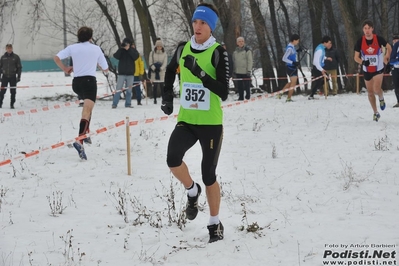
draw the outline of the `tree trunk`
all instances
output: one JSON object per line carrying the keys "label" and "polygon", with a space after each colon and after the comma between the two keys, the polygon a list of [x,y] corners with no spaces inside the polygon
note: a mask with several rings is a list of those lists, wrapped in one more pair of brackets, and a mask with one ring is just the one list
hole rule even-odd
{"label": "tree trunk", "polygon": [[[387,41],[389,40],[388,35],[388,9],[387,0],[381,0],[381,21],[382,35]],[[388,89],[391,90],[393,81],[391,76],[384,76],[382,86],[383,89],[388,90]]]}
{"label": "tree trunk", "polygon": [[223,41],[226,43],[226,47],[229,54],[231,54],[234,52],[236,45],[236,41],[237,37],[241,36],[241,26],[240,28],[242,18],[241,13],[241,0],[231,0],[228,6],[225,0],[214,0],[215,4],[220,14],[220,21],[223,29],[224,37]]}
{"label": "tree trunk", "polygon": [[116,44],[119,46],[121,42],[121,39],[118,32],[116,24],[110,14],[107,6],[106,6],[99,0],[95,0],[95,1],[98,5],[102,11],[104,15],[107,19],[109,24],[110,24],[111,30],[113,34]]}
{"label": "tree trunk", "polygon": [[[348,59],[345,55],[344,43],[343,43],[340,32],[338,30],[339,26],[337,23],[333,12],[326,12],[327,18],[328,27],[332,40],[333,46],[336,48],[339,55],[340,60],[339,61],[339,67],[343,73],[346,68],[347,70],[348,64]],[[326,0],[325,3],[326,10],[336,10],[333,7],[331,0]],[[342,83],[340,82],[341,78],[338,78],[338,84],[339,90],[342,90]],[[337,74],[339,74],[339,72],[337,69]]]}
{"label": "tree trunk", "polygon": [[[276,14],[275,9],[274,0],[268,0],[269,4],[273,34],[275,44],[275,48],[277,53],[275,55],[275,61],[274,59],[276,70],[277,68],[277,77],[286,77],[286,70],[285,65],[281,60],[284,54],[282,44],[280,38],[277,22]],[[280,91],[283,87],[284,87],[285,83],[280,81],[279,83],[278,81],[278,87]]]}
{"label": "tree trunk", "polygon": [[132,0],[137,15],[140,22],[140,27],[142,36],[143,46],[143,55],[145,59],[145,60],[148,64],[149,55],[152,49],[152,46],[150,38],[150,31],[149,22],[152,18],[148,16],[148,8],[145,4],[143,7],[140,1],[141,0]]}
{"label": "tree trunk", "polygon": [[[180,0],[181,6],[184,12],[184,14],[188,23],[188,25],[191,25],[191,22],[192,16],[194,12],[196,7],[193,1],[194,0]],[[191,35],[193,35],[194,34],[193,29],[192,27],[189,27]]]}
{"label": "tree trunk", "polygon": [[314,50],[321,41],[322,37],[321,27],[321,23],[323,7],[323,1],[317,0],[308,0],[308,5],[310,17],[312,36],[312,40],[313,48]]}
{"label": "tree trunk", "polygon": [[[270,56],[268,51],[269,51],[266,41],[266,36],[267,36],[265,19],[262,15],[259,5],[256,0],[250,0],[250,6],[253,22],[255,26],[255,30],[259,44],[259,48],[262,68],[263,78],[273,78],[275,77],[272,65]],[[269,80],[264,80],[262,89],[268,92],[272,92],[272,88],[277,88],[277,84],[275,79],[267,79]]]}
{"label": "tree trunk", "polygon": [[289,37],[293,34],[292,31],[291,27],[291,23],[289,19],[290,15],[289,17],[288,11],[285,5],[284,4],[283,0],[279,0],[280,6],[283,12],[287,28],[287,32]]}
{"label": "tree trunk", "polygon": [[[146,22],[147,20],[146,24],[148,24],[148,26],[147,30],[148,30],[150,35],[154,45],[155,43],[157,38],[154,25],[146,0],[141,0],[141,5],[144,11]],[[136,1],[138,0],[134,0],[132,1]],[[141,19],[140,22],[141,24]]]}
{"label": "tree trunk", "polygon": [[[358,68],[357,63],[353,60],[354,53],[354,49],[355,43],[360,36],[358,34],[360,26],[359,20],[356,15],[356,7],[354,1],[338,0],[340,10],[342,14],[343,23],[346,31],[347,47],[348,51],[347,55],[348,65],[347,69],[349,73],[358,73]],[[345,86],[346,91],[350,91],[356,92],[356,78],[347,78],[346,88]]]}
{"label": "tree trunk", "polygon": [[117,0],[118,7],[120,12],[121,19],[121,23],[125,36],[130,39],[133,40],[133,36],[130,25],[127,13],[126,7],[124,3],[124,0]]}

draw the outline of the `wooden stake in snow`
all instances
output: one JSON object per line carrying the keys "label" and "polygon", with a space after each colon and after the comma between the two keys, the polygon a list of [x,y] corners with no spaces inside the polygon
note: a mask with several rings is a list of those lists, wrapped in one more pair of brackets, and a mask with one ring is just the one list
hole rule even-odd
{"label": "wooden stake in snow", "polygon": [[128,175],[131,175],[131,160],[130,143],[130,128],[129,123],[130,125],[129,118],[130,117],[126,117],[126,131],[127,149],[127,165]]}
{"label": "wooden stake in snow", "polygon": [[328,92],[328,88],[327,85],[328,87],[327,81],[328,83],[326,73],[324,76],[324,91],[325,99],[327,99]]}

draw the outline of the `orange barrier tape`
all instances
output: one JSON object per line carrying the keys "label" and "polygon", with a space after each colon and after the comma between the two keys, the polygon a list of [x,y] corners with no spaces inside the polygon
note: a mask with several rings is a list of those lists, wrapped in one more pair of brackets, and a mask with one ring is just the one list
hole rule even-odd
{"label": "orange barrier tape", "polygon": [[[77,100],[73,102],[66,102],[63,104],[57,104],[51,107],[47,106],[39,108],[36,108],[28,110],[23,110],[12,112],[14,113],[8,112],[4,113],[0,113],[0,116],[8,117],[25,115],[30,113],[31,114],[40,113],[38,112],[44,111],[48,111],[54,109],[59,109],[72,106],[74,104],[79,104],[80,102],[81,101]],[[122,88],[121,90],[113,91],[112,93],[106,94],[102,94],[96,97],[97,99],[101,99],[112,96],[116,93],[125,91],[129,88]]]}
{"label": "orange barrier tape", "polygon": [[[0,167],[5,165],[12,164],[12,161],[20,160],[31,157],[35,156],[46,151],[67,146],[78,140],[82,140],[89,137],[103,133],[115,128],[125,125],[125,121],[123,120],[106,127],[100,128],[94,131],[69,140],[60,142],[41,149],[37,150],[21,155],[16,156],[2,161],[0,161]],[[248,100],[234,102],[225,105],[221,108],[227,108],[236,106],[244,104],[265,98],[272,97],[278,94],[280,94],[311,82],[318,79],[325,77],[320,75],[319,77],[298,85],[279,91],[269,94],[263,95],[259,95]],[[141,123],[147,124],[156,122],[157,121],[165,121],[172,118],[177,118],[177,115],[172,115],[168,116],[163,116],[155,118],[149,118],[141,120],[130,121],[128,126],[135,126]]]}
{"label": "orange barrier tape", "polygon": [[32,114],[38,113],[44,111],[48,111],[54,109],[60,109],[64,107],[68,107],[75,103],[75,104],[79,104],[79,102],[81,101],[77,100],[74,102],[67,102],[63,104],[57,104],[51,107],[47,106],[39,108],[36,108],[24,111],[24,110],[17,111],[13,113],[10,112],[2,113],[0,116],[9,117],[15,116],[17,115],[19,116],[29,114],[29,113]]}
{"label": "orange barrier tape", "polygon": [[[252,101],[259,100],[263,98],[267,98],[272,97],[279,94],[282,94],[289,91],[301,86],[302,86],[324,77],[323,75],[320,76],[311,80],[294,86],[278,91],[274,92],[269,94],[259,95],[255,98],[252,98],[248,100],[238,101],[236,103],[232,104],[229,104],[225,107],[230,107],[236,105],[244,104]],[[223,109],[223,106],[222,107]]]}
{"label": "orange barrier tape", "polygon": [[[4,87],[0,87],[2,89],[19,88],[44,88],[61,87],[69,87],[73,85],[71,84],[43,84],[39,85],[24,85],[16,86]],[[106,85],[106,83],[100,82],[96,84],[99,85]]]}
{"label": "orange barrier tape", "polygon": [[[363,74],[359,74],[357,73],[355,74],[350,74],[332,75],[329,76],[333,77],[350,77],[363,76]],[[284,79],[288,79],[288,77],[274,77],[272,78],[260,78],[263,80],[275,80]],[[253,79],[249,77],[247,78],[232,78],[233,81],[242,80],[251,80]],[[301,78],[312,78],[312,76],[306,76],[304,77],[298,77]],[[391,76],[391,74],[383,74],[383,76]]]}
{"label": "orange barrier tape", "polygon": [[[100,128],[94,131],[66,141],[62,141],[58,143],[27,153],[22,154],[2,161],[0,161],[0,167],[7,165],[12,164],[13,161],[26,159],[40,154],[46,151],[52,150],[70,145],[74,142],[80,140],[96,135],[103,133],[115,128],[125,125],[125,121],[123,120],[106,127]],[[129,126],[135,126],[141,123],[147,124],[156,122],[157,121],[164,121],[172,118],[176,118],[178,115],[172,115],[170,116],[164,116],[156,118],[152,118],[140,120],[132,121],[129,122]]]}

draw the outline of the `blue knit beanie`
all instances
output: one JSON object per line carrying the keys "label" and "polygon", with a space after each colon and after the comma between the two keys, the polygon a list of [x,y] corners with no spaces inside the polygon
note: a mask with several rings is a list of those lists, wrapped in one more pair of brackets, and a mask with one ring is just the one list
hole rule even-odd
{"label": "blue knit beanie", "polygon": [[211,9],[205,6],[200,6],[195,9],[192,19],[192,22],[197,19],[198,19],[205,21],[210,27],[212,32],[213,31],[214,31],[216,27],[216,25],[218,18],[217,14]]}

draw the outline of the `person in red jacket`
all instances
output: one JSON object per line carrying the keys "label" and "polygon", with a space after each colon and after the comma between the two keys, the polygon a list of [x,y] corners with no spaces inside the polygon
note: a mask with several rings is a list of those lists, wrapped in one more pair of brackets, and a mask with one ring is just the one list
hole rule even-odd
{"label": "person in red jacket", "polygon": [[[384,67],[384,63],[386,64],[389,62],[391,50],[392,50],[390,45],[384,38],[373,33],[374,27],[373,22],[369,20],[365,20],[362,25],[364,35],[356,42],[354,49],[355,50],[354,57],[355,62],[362,65],[364,74],[364,78],[368,94],[369,101],[374,112],[373,117],[373,121],[379,121],[380,115],[377,109],[375,94],[379,96],[380,109],[384,110],[386,106],[381,86],[383,78]],[[381,47],[385,47],[386,51],[385,56]]]}

